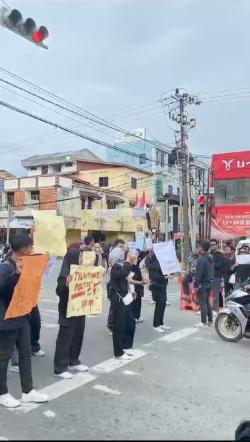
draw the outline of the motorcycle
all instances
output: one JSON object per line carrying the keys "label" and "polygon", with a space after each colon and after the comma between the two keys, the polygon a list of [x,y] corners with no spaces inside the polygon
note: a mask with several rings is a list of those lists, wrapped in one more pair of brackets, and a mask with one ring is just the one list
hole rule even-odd
{"label": "motorcycle", "polygon": [[236,342],[245,337],[250,339],[250,278],[242,284],[239,289],[233,290],[228,296],[226,300],[226,305],[218,314],[215,321],[215,329],[218,335],[224,340],[230,342]]}

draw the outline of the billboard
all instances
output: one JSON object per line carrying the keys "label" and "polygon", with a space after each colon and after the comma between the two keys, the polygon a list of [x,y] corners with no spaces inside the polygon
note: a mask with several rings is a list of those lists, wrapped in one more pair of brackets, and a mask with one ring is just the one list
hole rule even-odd
{"label": "billboard", "polygon": [[219,154],[214,154],[212,157],[212,165],[211,169],[212,177],[212,181],[217,180],[221,180],[239,178],[250,178],[250,150],[246,151],[234,152]]}
{"label": "billboard", "polygon": [[250,206],[217,206],[215,210],[215,218],[212,218],[211,227],[211,237],[217,239],[231,239],[235,237],[250,237]]}

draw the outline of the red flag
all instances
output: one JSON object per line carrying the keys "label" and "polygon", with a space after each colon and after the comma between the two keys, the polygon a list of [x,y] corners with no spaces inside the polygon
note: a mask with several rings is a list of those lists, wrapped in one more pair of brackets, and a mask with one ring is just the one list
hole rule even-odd
{"label": "red flag", "polygon": [[146,209],[146,198],[145,191],[143,191],[141,203],[141,207],[144,209]]}
{"label": "red flag", "polygon": [[139,201],[138,194],[136,194],[135,205],[135,207],[138,207],[139,205]]}

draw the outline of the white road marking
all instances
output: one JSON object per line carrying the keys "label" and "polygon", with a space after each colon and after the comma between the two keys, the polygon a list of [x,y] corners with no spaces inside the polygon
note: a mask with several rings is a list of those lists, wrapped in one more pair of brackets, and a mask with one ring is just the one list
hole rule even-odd
{"label": "white road marking", "polygon": [[133,350],[134,355],[129,358],[131,359],[127,360],[121,360],[116,358],[112,358],[105,361],[92,367],[91,371],[95,372],[97,370],[96,372],[102,373],[109,373],[139,358],[146,355],[147,353],[141,350]]}
{"label": "white road marking", "polygon": [[[54,383],[42,389],[40,393],[48,394],[49,398],[49,402],[62,396],[97,379],[98,374],[103,374],[110,373],[148,354],[140,349],[134,349],[134,355],[127,360],[122,360],[114,358],[109,359],[90,368],[90,371],[96,375],[89,373],[79,373],[69,380],[63,380]],[[175,342],[197,332],[199,330],[192,328],[183,329],[157,339],[155,342],[162,341],[170,343]],[[29,403],[27,404],[23,404],[19,407],[15,409],[9,409],[10,411],[18,413],[27,413],[44,404]],[[48,324],[52,326],[58,326],[54,324]]]}
{"label": "white road marking", "polygon": [[193,340],[198,340],[200,341],[205,340],[203,338],[199,337],[194,337]]}
{"label": "white road marking", "polygon": [[2,436],[2,438],[0,435],[0,440],[7,441],[5,440],[10,440],[6,437]]}
{"label": "white road marking", "polygon": [[[46,387],[39,391],[43,394],[47,394],[49,397],[49,402],[62,396],[90,382],[95,381],[96,377],[90,374],[78,373],[71,379],[63,380],[54,383]],[[15,409],[9,409],[12,411],[27,413],[37,408],[43,404],[37,403],[26,403],[28,404],[23,404],[19,407]]]}
{"label": "white road marking", "polygon": [[172,343],[184,338],[197,332],[198,330],[192,327],[193,328],[188,328],[177,331],[172,333],[168,335],[165,335],[157,340],[167,342],[169,343]]}
{"label": "white road marking", "polygon": [[42,319],[42,327],[45,328],[56,328],[60,325],[53,323],[49,323],[45,321]]}
{"label": "white road marking", "polygon": [[94,389],[102,391],[106,393],[109,393],[115,395],[119,395],[122,393],[117,390],[110,389],[110,388],[104,385],[101,385],[97,384],[93,386]]}
{"label": "white road marking", "polygon": [[43,413],[46,417],[50,418],[54,418],[56,417],[56,413],[50,410],[46,410],[48,411],[44,411]]}
{"label": "white road marking", "polygon": [[123,373],[124,375],[131,376],[141,376],[141,374],[133,371],[128,370],[124,370]]}
{"label": "white road marking", "polygon": [[41,301],[39,302],[45,302],[49,303],[58,304],[59,300],[47,299],[48,298],[43,298],[39,300]]}
{"label": "white road marking", "polygon": [[41,308],[40,311],[42,313],[47,313],[55,315],[58,315],[58,311],[56,310],[51,309],[47,309]]}

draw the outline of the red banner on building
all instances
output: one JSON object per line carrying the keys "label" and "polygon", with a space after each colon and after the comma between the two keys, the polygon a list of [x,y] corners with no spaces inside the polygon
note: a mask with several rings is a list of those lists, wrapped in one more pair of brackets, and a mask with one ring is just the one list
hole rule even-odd
{"label": "red banner on building", "polygon": [[236,237],[250,237],[250,206],[216,206],[216,218],[212,219],[211,230],[211,238],[220,239],[230,239]]}
{"label": "red banner on building", "polygon": [[233,152],[220,154],[214,154],[212,157],[212,180],[218,180],[240,178],[250,178],[250,151]]}

